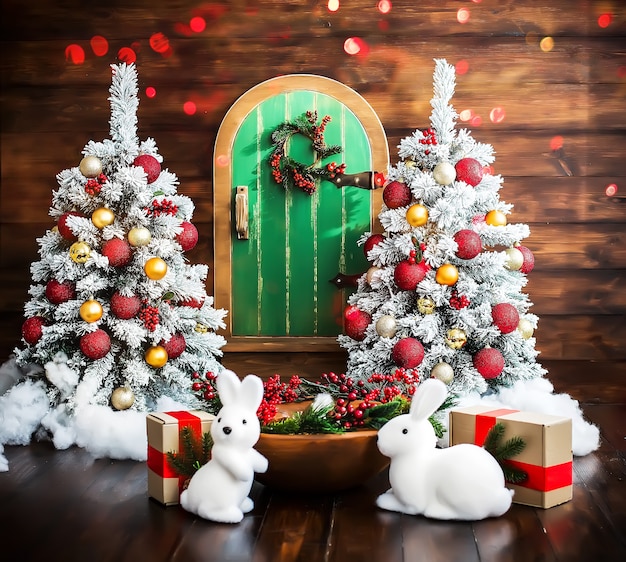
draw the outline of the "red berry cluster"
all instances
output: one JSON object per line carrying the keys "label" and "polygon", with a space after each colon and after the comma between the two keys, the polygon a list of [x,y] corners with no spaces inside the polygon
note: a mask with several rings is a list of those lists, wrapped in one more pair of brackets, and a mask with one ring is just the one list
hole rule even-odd
{"label": "red berry cluster", "polygon": [[[436,138],[435,131],[430,128],[422,132],[423,138],[419,142],[424,145],[438,145]],[[430,150],[426,148],[425,153],[426,155],[430,154]]]}
{"label": "red berry cluster", "polygon": [[311,125],[311,130],[313,134],[313,138],[312,140],[314,151],[321,152],[325,149],[324,132],[327,124],[331,121],[331,117],[327,115],[323,117],[321,123],[317,126],[317,121],[318,115],[317,111],[307,111],[306,116],[308,121]]}
{"label": "red berry cluster", "polygon": [[452,294],[449,301],[451,306],[456,309],[460,310],[468,306],[469,306],[470,302],[469,298],[465,295],[459,295],[457,290],[453,290]]}
{"label": "red berry cluster", "polygon": [[329,176],[331,179],[336,177],[338,175],[345,174],[346,164],[344,163],[338,165],[334,162],[330,162],[326,167],[329,173]]}
{"label": "red berry cluster", "polygon": [[178,213],[178,206],[174,204],[171,200],[164,199],[160,201],[155,199],[152,202],[150,207],[146,207],[145,211],[148,216],[159,216],[163,214],[174,216]]}
{"label": "red berry cluster", "polygon": [[313,180],[296,169],[294,169],[292,174],[296,185],[300,188],[307,193],[312,194],[315,190],[315,184]]}
{"label": "red berry cluster", "polygon": [[275,418],[277,411],[277,404],[294,402],[303,397],[303,393],[301,389],[302,380],[296,375],[292,376],[288,383],[281,382],[279,374],[275,374],[263,383],[264,389],[264,396],[257,412],[257,415],[262,424],[268,424]]}
{"label": "red berry cluster", "polygon": [[[213,372],[209,371],[204,375],[204,380],[198,372],[194,372],[192,376],[194,381],[192,384],[192,391],[199,393],[198,397],[203,398],[207,401],[210,402],[216,401],[218,397],[215,387],[215,381],[217,377]],[[219,404],[217,402],[211,412],[212,413],[216,413],[219,408]]]}
{"label": "red berry cluster", "polygon": [[148,331],[153,332],[159,324],[159,309],[156,307],[145,305],[139,313],[139,317]]}
{"label": "red berry cluster", "polygon": [[103,185],[108,179],[102,172],[96,178],[92,178],[88,179],[85,185],[85,191],[88,195],[93,196],[98,195],[101,191]]}
{"label": "red berry cluster", "polygon": [[280,168],[280,164],[282,156],[281,151],[275,151],[272,155],[270,159],[270,165],[272,169],[272,175],[275,182],[279,184],[283,183],[283,177],[282,172]]}

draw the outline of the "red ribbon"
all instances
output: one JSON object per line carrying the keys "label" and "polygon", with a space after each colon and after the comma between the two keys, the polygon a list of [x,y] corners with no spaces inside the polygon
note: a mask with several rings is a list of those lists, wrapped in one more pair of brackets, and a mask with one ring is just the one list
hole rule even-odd
{"label": "red ribbon", "polygon": [[[572,461],[548,467],[544,467],[540,466],[513,460],[506,460],[507,463],[522,470],[527,474],[527,478],[523,482],[516,484],[522,487],[545,492],[561,488],[565,486],[572,485],[573,480],[572,471]],[[489,431],[497,422],[497,418],[503,416],[513,413],[517,413],[518,410],[505,409],[503,408],[482,413],[476,415],[474,443],[482,447]]]}

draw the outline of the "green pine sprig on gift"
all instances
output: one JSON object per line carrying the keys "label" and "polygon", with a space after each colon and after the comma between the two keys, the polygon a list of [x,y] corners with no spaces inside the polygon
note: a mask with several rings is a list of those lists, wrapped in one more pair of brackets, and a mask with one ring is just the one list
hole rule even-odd
{"label": "green pine sprig on gift", "polygon": [[167,460],[171,468],[180,476],[191,478],[198,469],[209,461],[212,447],[213,441],[209,432],[203,433],[201,437],[196,435],[190,426],[185,426],[180,431],[180,435],[181,451],[177,452],[170,451],[166,453]]}
{"label": "green pine sprig on gift", "polygon": [[515,484],[521,483],[528,478],[527,473],[523,470],[513,466],[506,461],[522,452],[526,445],[525,441],[520,436],[514,436],[502,443],[505,428],[503,424],[498,421],[489,431],[487,435],[483,446],[485,450],[492,454],[502,468],[506,481]]}

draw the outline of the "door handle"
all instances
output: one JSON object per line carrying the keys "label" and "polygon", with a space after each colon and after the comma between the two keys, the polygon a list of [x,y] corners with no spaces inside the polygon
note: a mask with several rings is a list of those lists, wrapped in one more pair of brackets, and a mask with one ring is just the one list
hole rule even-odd
{"label": "door handle", "polygon": [[235,221],[238,240],[249,240],[249,223],[248,216],[249,218],[248,203],[248,190],[247,186],[237,186],[235,198]]}

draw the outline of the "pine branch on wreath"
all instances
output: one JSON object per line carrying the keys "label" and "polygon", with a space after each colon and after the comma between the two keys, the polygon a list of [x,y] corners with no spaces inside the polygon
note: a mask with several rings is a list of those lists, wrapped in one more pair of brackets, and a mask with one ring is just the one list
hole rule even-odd
{"label": "pine branch on wreath", "polygon": [[209,461],[213,442],[210,433],[206,432],[200,437],[197,436],[190,426],[181,428],[180,435],[181,450],[177,453],[170,451],[166,453],[167,460],[170,466],[178,475],[191,478],[198,469]]}
{"label": "pine branch on wreath", "polygon": [[483,446],[485,450],[492,454],[502,468],[506,481],[513,484],[517,484],[522,482],[527,479],[528,475],[525,471],[513,466],[506,461],[522,452],[526,445],[525,441],[520,436],[513,436],[502,444],[502,440],[505,429],[503,423],[496,423],[489,431],[487,435]]}

